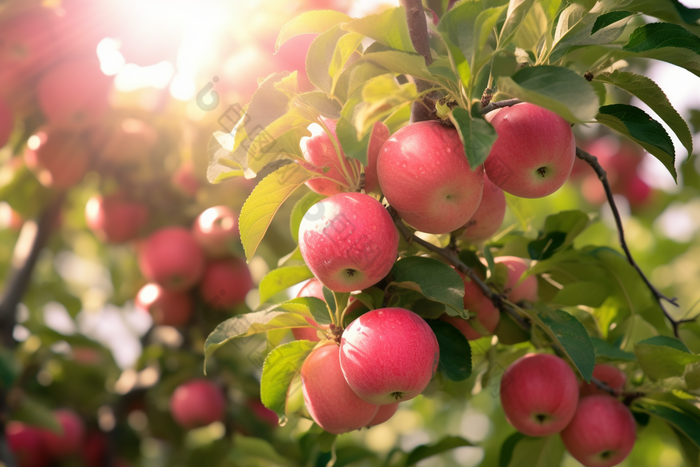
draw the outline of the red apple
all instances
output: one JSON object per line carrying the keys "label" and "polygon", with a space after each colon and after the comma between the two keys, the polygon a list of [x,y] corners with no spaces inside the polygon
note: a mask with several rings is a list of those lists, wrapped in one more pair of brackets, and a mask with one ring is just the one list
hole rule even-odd
{"label": "red apple", "polygon": [[573,417],[578,403],[578,383],[572,369],[561,358],[547,354],[528,354],[514,362],[503,374],[500,387],[500,398],[506,418],[518,431],[529,436],[538,437],[548,436],[559,432],[567,426]]}
{"label": "red apple", "polygon": [[205,210],[198,216],[193,225],[192,232],[194,237],[198,242],[207,256],[215,258],[225,256],[230,253],[230,243],[239,239],[238,219],[237,215],[227,206],[215,206]]}
{"label": "red apple", "polygon": [[194,168],[192,163],[185,163],[175,171],[172,176],[172,182],[176,189],[177,189],[182,193],[191,198],[195,197],[198,190],[199,190],[200,184],[194,172]]}
{"label": "red apple", "polygon": [[303,393],[305,404],[314,421],[322,428],[332,434],[341,434],[367,426],[379,410],[377,405],[362,400],[351,388],[343,375],[339,361],[339,347],[334,343],[313,350],[303,364],[300,372],[303,386]]}
{"label": "red apple", "polygon": [[569,453],[586,467],[610,467],[621,463],[629,454],[632,450],[636,439],[636,426],[634,418],[630,411],[623,403],[608,395],[596,394],[581,399],[573,419],[561,433],[562,440]]}
{"label": "red apple", "polygon": [[170,401],[170,408],[172,416],[179,425],[187,429],[195,428],[208,425],[214,422],[224,420],[226,401],[220,388],[210,380],[204,379],[195,379],[181,385],[173,392]]}
{"label": "red apple", "polygon": [[482,196],[484,172],[481,166],[473,172],[469,167],[459,135],[455,129],[446,127],[435,120],[411,124],[401,129],[391,136],[382,147],[377,162],[377,172],[380,188],[387,200],[407,223],[420,231],[437,234],[448,233],[463,226],[476,211]]}
{"label": "red apple", "polygon": [[165,227],[152,234],[139,249],[138,261],[141,272],[148,280],[153,281],[169,290],[186,290],[194,286],[203,275],[205,263],[204,255],[199,245],[187,229],[180,227]]}
{"label": "red apple", "polygon": [[13,115],[10,109],[5,102],[0,99],[0,148],[2,148],[8,141],[13,129],[14,123],[13,119]]}
{"label": "red apple", "polygon": [[107,446],[107,442],[106,435],[100,431],[92,431],[87,434],[83,448],[82,457],[86,465],[90,467],[103,467],[104,463]]}
{"label": "red apple", "polygon": [[342,193],[322,200],[310,208],[302,220],[299,231],[299,247],[304,260],[319,281],[332,290],[339,292],[350,292],[372,286],[387,275],[396,260],[398,245],[398,233],[388,212],[376,199],[362,193]]}
{"label": "red apple", "polygon": [[494,184],[485,175],[483,193],[480,204],[475,212],[465,225],[464,238],[473,242],[486,240],[491,237],[497,232],[501,225],[505,216],[506,206],[506,199],[502,190]]}
{"label": "red apple", "polygon": [[99,121],[109,108],[108,97],[113,78],[103,75],[96,58],[93,60],[85,59],[66,61],[54,67],[43,76],[38,85],[37,96],[41,108],[48,121],[54,126],[72,129],[83,129],[93,125]]}
{"label": "red apple", "polygon": [[253,400],[248,402],[248,406],[251,411],[256,415],[256,417],[267,424],[272,427],[277,427],[279,422],[278,417],[275,412],[269,409],[263,405],[261,401],[257,400]]}
{"label": "red apple", "polygon": [[512,256],[502,256],[494,259],[495,263],[507,265],[508,271],[508,276],[504,291],[510,301],[515,303],[524,300],[532,302],[537,301],[538,288],[536,276],[530,276],[521,281],[522,275],[526,272],[529,267],[529,262],[521,258]]}
{"label": "red apple", "polygon": [[111,123],[105,127],[97,129],[92,135],[91,142],[94,149],[100,156],[101,160],[113,163],[136,162],[143,162],[149,157],[158,139],[158,133],[153,127],[141,120],[128,118],[117,122]]}
{"label": "red apple", "polygon": [[[320,327],[316,321],[312,318],[306,318],[306,319],[312,327],[298,328],[292,328],[292,333],[295,339],[299,340],[320,341],[316,329]],[[325,301],[323,294],[323,285],[317,278],[311,278],[299,291],[296,297],[314,297]]]}
{"label": "red apple", "polygon": [[14,421],[10,421],[5,428],[5,433],[9,447],[16,457],[18,467],[44,467],[48,465],[47,455],[45,449],[43,433],[42,429],[30,426],[20,422]]}
{"label": "red apple", "polygon": [[[489,298],[485,296],[480,288],[463,274],[459,272],[464,282],[465,292],[463,303],[466,310],[476,313],[476,317],[470,319],[477,319],[484,328],[492,335],[500,322],[500,313]],[[458,317],[451,317],[444,313],[440,319],[453,325],[469,340],[475,340],[484,337],[479,333],[469,324],[469,320],[465,320]]]}
{"label": "red apple", "polygon": [[376,414],[367,426],[368,428],[374,426],[381,424],[389,420],[396,412],[399,406],[399,402],[395,402],[390,404],[380,405]]}
{"label": "red apple", "polygon": [[44,185],[60,190],[69,188],[79,183],[90,168],[91,156],[80,134],[55,129],[51,129],[46,132],[42,131],[30,137],[28,147],[24,154],[26,165],[36,172],[38,180]]}
{"label": "red apple", "polygon": [[623,193],[632,207],[640,207],[646,204],[650,199],[652,192],[648,184],[635,173],[626,181]]}
{"label": "red apple", "polygon": [[85,431],[82,419],[73,410],[60,409],[53,412],[62,429],[61,435],[50,430],[43,430],[45,448],[49,456],[54,459],[64,458],[79,452],[82,447]]}
{"label": "red apple", "polygon": [[487,118],[497,131],[498,137],[492,148],[484,165],[487,173],[492,182],[507,192],[519,197],[530,198],[539,198],[554,193],[565,183],[572,169],[575,157],[576,143],[569,123],[553,112],[529,103],[523,103],[510,107],[506,107],[490,113]]}
{"label": "red apple", "polygon": [[[626,375],[615,366],[606,364],[597,364],[594,369],[593,373],[593,377],[603,382],[618,393],[622,391],[626,383]],[[594,394],[608,394],[607,392],[601,389],[593,383],[586,383],[584,380],[580,385],[580,397],[583,397]]]}
{"label": "red apple", "polygon": [[192,299],[189,293],[185,292],[167,290],[155,283],[150,283],[143,286],[139,291],[136,297],[135,305],[139,308],[150,313],[156,325],[162,325],[178,327],[184,326],[189,322],[193,309]]}
{"label": "red apple", "polygon": [[111,243],[122,243],[136,238],[143,227],[148,222],[149,210],[147,206],[139,202],[130,201],[122,194],[114,194],[103,197],[99,195],[94,196],[86,203],[85,214],[87,225],[101,240]]}
{"label": "red apple", "polygon": [[359,397],[369,402],[381,405],[411,399],[421,393],[429,383],[437,368],[439,357],[439,349],[437,339],[430,327],[423,319],[413,312],[400,308],[384,308],[370,311],[353,321],[345,330],[341,338],[340,355],[340,364],[347,382]]}
{"label": "red apple", "polygon": [[[304,158],[310,163],[319,168],[318,172],[333,180],[321,179],[310,180],[306,183],[309,188],[320,194],[328,196],[354,190],[361,170],[361,166],[358,160],[349,160],[343,152],[335,132],[336,121],[321,117],[321,119],[333,136],[334,142],[319,124],[310,125],[309,129],[313,134],[309,137],[303,137],[300,143]],[[329,168],[325,173],[320,169]],[[337,145],[338,153],[333,143]]]}
{"label": "red apple", "polygon": [[367,161],[369,162],[365,168],[365,191],[369,193],[372,192],[381,192],[378,182],[377,167],[377,161],[382,147],[389,138],[391,136],[389,128],[382,122],[376,122],[373,127],[368,146]]}
{"label": "red apple", "polygon": [[36,8],[21,14],[0,23],[0,92],[10,94],[16,91],[16,86],[26,83],[27,79],[37,74],[53,63],[56,58],[56,35],[53,26],[54,15],[46,8]]}
{"label": "red apple", "polygon": [[243,303],[247,294],[254,286],[251,275],[246,263],[242,259],[236,258],[231,258],[211,262],[206,267],[200,283],[200,292],[203,299],[206,303],[215,308],[227,308]]}

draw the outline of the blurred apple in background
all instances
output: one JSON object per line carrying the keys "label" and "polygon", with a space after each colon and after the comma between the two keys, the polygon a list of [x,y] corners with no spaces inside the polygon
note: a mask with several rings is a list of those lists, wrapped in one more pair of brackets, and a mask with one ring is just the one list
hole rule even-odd
{"label": "blurred apple in background", "polygon": [[34,170],[40,182],[46,186],[58,189],[66,189],[80,182],[88,170],[91,162],[91,156],[81,134],[54,128],[49,128],[38,132],[30,138],[24,154],[25,162],[30,169]]}

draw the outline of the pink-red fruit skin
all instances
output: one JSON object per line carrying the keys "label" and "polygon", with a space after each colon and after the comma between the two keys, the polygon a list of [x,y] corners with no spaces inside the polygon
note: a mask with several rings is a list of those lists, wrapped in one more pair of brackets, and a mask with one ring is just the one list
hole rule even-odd
{"label": "pink-red fruit skin", "polygon": [[397,411],[399,406],[399,401],[391,404],[380,405],[376,414],[367,426],[368,427],[376,426],[385,422],[389,420]]}
{"label": "pink-red fruit skin", "polygon": [[505,288],[505,292],[511,302],[518,302],[525,300],[532,302],[537,301],[538,287],[536,276],[530,276],[521,281],[522,275],[526,272],[529,267],[529,262],[521,258],[512,256],[502,256],[494,259],[495,263],[500,264],[504,264],[508,269],[508,276]]}
{"label": "pink-red fruit skin", "polygon": [[484,180],[484,186],[481,201],[476,211],[465,225],[464,238],[473,242],[486,240],[491,237],[497,232],[501,225],[505,216],[506,208],[506,200],[502,189],[494,185],[485,175]]}
{"label": "pink-red fruit skin", "polygon": [[339,359],[339,347],[333,343],[313,350],[303,364],[300,372],[303,386],[303,393],[305,405],[315,422],[322,428],[332,434],[341,434],[368,426],[378,411],[378,406],[363,400],[350,388],[341,370]]}
{"label": "pink-red fruit skin", "polygon": [[299,247],[306,264],[323,285],[336,292],[349,292],[366,288],[373,285],[386,276],[396,260],[398,248],[398,233],[388,212],[376,199],[362,193],[341,193],[320,201],[309,210],[302,220],[299,230]]}
{"label": "pink-red fruit skin", "polygon": [[230,252],[230,246],[231,242],[239,238],[238,219],[237,215],[227,206],[214,206],[203,211],[197,218],[194,223],[192,230],[194,237],[198,242],[207,256],[214,258],[225,256]]}
{"label": "pink-red fruit skin", "polygon": [[186,290],[194,286],[200,279],[204,270],[205,261],[203,253],[199,245],[187,229],[180,227],[165,227],[152,234],[140,247],[138,261],[141,272],[148,280],[156,282],[168,290]]}
{"label": "pink-red fruit skin", "polygon": [[[359,173],[361,167],[359,161],[346,159],[336,135],[336,121],[322,118],[324,124],[333,136],[333,141],[320,125],[311,127],[312,136],[302,138],[300,145],[306,161],[321,169],[325,167],[330,169],[322,175],[333,180],[323,179],[315,179],[307,182],[307,186],[318,194],[328,196],[347,191],[354,173]],[[334,142],[340,152],[340,157],[336,151]]]}
{"label": "pink-red fruit skin", "polygon": [[59,434],[49,430],[44,430],[44,442],[47,454],[53,458],[63,458],[78,453],[82,446],[85,434],[84,425],[81,419],[73,410],[60,409],[53,412],[62,429],[62,433]]}
{"label": "pink-red fruit skin", "polygon": [[204,379],[196,379],[180,385],[173,393],[170,400],[170,408],[172,416],[177,423],[184,428],[189,429],[208,425],[216,421],[223,421],[226,403],[225,399],[219,387],[211,381]]}
{"label": "pink-red fruit skin", "polygon": [[[606,384],[618,393],[622,391],[626,383],[626,375],[619,369],[613,365],[603,364],[597,364],[594,369],[592,376],[598,380]],[[587,383],[583,381],[580,386],[580,397],[585,397],[594,394],[609,394],[594,383]]]}
{"label": "pink-red fruit skin", "polygon": [[47,456],[43,439],[43,430],[17,421],[10,421],[5,428],[5,433],[9,447],[16,459],[18,467],[44,467],[48,465]]}
{"label": "pink-red fruit skin", "polygon": [[357,395],[368,402],[381,405],[412,399],[423,391],[436,371],[439,359],[439,348],[436,336],[426,322],[416,314],[408,310],[400,308],[384,308],[371,311],[359,317],[346,328],[341,339],[340,352],[340,365],[348,383]]}
{"label": "pink-red fruit skin", "polygon": [[460,274],[465,284],[465,295],[463,300],[464,308],[469,311],[477,314],[476,317],[467,320],[457,317],[451,317],[444,313],[440,319],[453,325],[469,340],[475,340],[484,337],[469,324],[472,319],[477,319],[482,326],[492,335],[500,322],[500,315],[499,311],[474,282],[468,279],[461,273]]}
{"label": "pink-red fruit skin", "polygon": [[476,211],[482,196],[484,173],[482,165],[473,171],[469,167],[459,135],[455,129],[446,127],[435,121],[410,124],[394,133],[381,148],[377,163],[377,172],[380,188],[387,200],[407,223],[421,231],[436,234],[448,233],[463,226]]}
{"label": "pink-red fruit skin", "polygon": [[148,220],[149,212],[147,206],[141,203],[130,201],[119,195],[110,196],[93,196],[86,205],[85,212],[86,222],[88,226],[101,240],[112,243],[122,243],[136,238],[142,228]]}
{"label": "pink-red fruit skin", "polygon": [[156,325],[162,325],[178,327],[183,326],[189,322],[193,308],[192,298],[188,292],[174,291],[167,290],[155,283],[150,283],[143,286],[139,291],[136,298],[135,303],[137,307],[150,313]]}
{"label": "pink-red fruit skin", "polygon": [[244,302],[247,294],[254,286],[250,272],[244,260],[235,257],[228,259],[224,259],[211,262],[206,267],[201,281],[200,290],[201,295],[204,301],[211,306],[217,308],[225,308],[235,306]]}
{"label": "pink-red fruit skin", "polygon": [[572,169],[575,158],[576,143],[569,123],[553,112],[529,103],[522,103],[511,107],[506,107],[489,114],[487,118],[497,131],[498,136],[484,164],[486,172],[491,181],[505,191],[516,196],[527,198],[539,198],[554,193],[565,183]]}
{"label": "pink-red fruit skin", "polygon": [[538,437],[548,436],[559,432],[567,426],[573,417],[576,410],[579,395],[577,379],[572,369],[561,358],[547,354],[528,354],[514,362],[503,375],[500,387],[500,399],[507,420],[520,432],[529,436]]}
{"label": "pink-red fruit skin", "polygon": [[634,418],[630,410],[621,402],[607,394],[595,394],[581,399],[575,414],[568,426],[561,433],[562,442],[573,457],[586,467],[610,467],[620,464],[629,454],[633,448],[636,436],[636,426]]}
{"label": "pink-red fruit skin", "polygon": [[378,122],[374,124],[368,147],[368,163],[365,169],[365,184],[364,188],[367,193],[381,191],[378,183],[377,166],[377,161],[382,147],[390,136],[390,129],[382,122]]}

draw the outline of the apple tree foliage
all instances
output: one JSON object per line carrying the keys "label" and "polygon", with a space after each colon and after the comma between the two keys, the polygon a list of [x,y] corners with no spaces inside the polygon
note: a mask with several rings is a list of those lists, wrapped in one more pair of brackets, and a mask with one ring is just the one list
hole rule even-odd
{"label": "apple tree foliage", "polygon": [[[278,47],[298,34],[318,34],[307,54],[306,71],[315,91],[298,93],[296,73],[276,73],[263,79],[232,133],[216,132],[210,145],[209,180],[215,184],[240,175],[250,179],[264,169],[273,171],[261,180],[245,202],[240,217],[241,240],[248,260],[253,257],[280,208],[298,191],[304,194],[284,214],[296,241],[301,218],[322,196],[305,189],[305,182],[323,175],[308,169],[298,143],[321,117],[338,120],[336,132],[345,155],[367,165],[367,148],[374,122],[383,121],[393,132],[410,122],[412,104],[437,94],[437,116],[453,123],[464,145],[464,156],[473,169],[485,161],[498,135],[482,115],[498,101],[516,99],[549,109],[576,126],[603,126],[638,145],[659,160],[677,181],[676,150],[666,126],[692,155],[692,131],[655,82],[642,74],[647,60],[662,60],[700,76],[700,40],[696,21],[700,14],[676,1],[642,1],[470,0],[459,2],[429,2],[427,10],[430,45],[429,60],[417,52],[403,6],[358,19],[332,11],[313,11],[298,16],[283,27],[276,42]],[[451,240],[449,234],[426,237],[419,243],[411,230],[402,238],[397,262],[385,280],[355,295],[368,310],[394,305],[408,308],[432,323],[442,351],[436,385],[463,388],[467,395],[477,393],[497,371],[531,348],[553,348],[570,362],[584,381],[590,381],[596,361],[623,365],[630,378],[626,399],[641,427],[654,417],[667,422],[677,436],[690,465],[697,465],[700,446],[700,412],[697,407],[700,357],[685,345],[678,327],[692,326],[668,312],[672,308],[689,309],[659,292],[635,262],[612,245],[584,244],[576,239],[600,219],[572,207],[551,213],[542,224],[532,225],[527,201],[509,197],[509,206],[519,221],[515,228],[481,245]],[[300,341],[277,345],[280,330],[307,326],[310,317],[320,325],[346,325],[341,315],[349,296],[326,290],[326,302],[315,298],[284,300],[282,291],[312,276],[297,248],[282,258],[260,285],[260,309],[223,321],[204,343],[208,360],[225,344],[258,333],[267,333],[268,347],[261,382],[261,401],[285,420],[300,411],[293,387],[298,384],[298,371],[315,343]],[[508,324],[496,336],[469,342],[446,323],[434,321],[441,314],[470,317],[462,304],[464,286],[451,265],[481,270],[494,297],[503,290],[505,273],[492,259],[507,253],[537,261],[526,274],[536,276],[540,287],[539,302],[525,309],[511,304],[501,308],[502,320]],[[565,452],[556,438],[532,439],[515,434],[500,447],[500,466],[519,465],[524,455],[545,459],[535,465],[558,465]],[[449,436],[436,444],[419,448],[392,465],[411,465],[421,456],[469,444],[466,440]],[[651,108],[655,116],[629,103],[631,95]],[[321,434],[323,449],[332,449],[329,439]]]}

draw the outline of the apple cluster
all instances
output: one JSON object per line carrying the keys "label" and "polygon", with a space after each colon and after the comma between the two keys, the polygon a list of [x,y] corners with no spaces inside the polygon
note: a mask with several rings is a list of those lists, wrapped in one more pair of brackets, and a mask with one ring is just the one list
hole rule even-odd
{"label": "apple cluster", "polygon": [[237,215],[227,206],[217,206],[206,209],[198,216],[190,230],[179,226],[168,226],[155,231],[138,245],[138,262],[140,270],[149,283],[143,286],[136,298],[137,306],[151,313],[156,325],[185,326],[190,320],[194,305],[190,290],[199,285],[199,295],[206,304],[215,309],[226,309],[243,303],[247,294],[254,286],[250,272],[244,260],[231,254],[233,244],[239,238]]}
{"label": "apple cluster", "polygon": [[439,354],[437,338],[427,323],[413,312],[400,308],[382,308],[365,313],[351,323],[344,331],[339,343],[332,339],[326,340],[314,349],[302,365],[300,373],[303,386],[303,397],[308,412],[317,424],[330,433],[339,434],[380,424],[390,419],[397,410],[400,402],[412,399],[425,389],[437,369]]}
{"label": "apple cluster", "polygon": [[[613,193],[623,195],[627,200],[632,208],[642,208],[651,202],[653,193],[650,186],[639,176],[639,167],[643,158],[643,154],[637,146],[631,144],[612,137],[601,137],[581,145],[588,153],[595,154],[601,166],[605,171]],[[584,198],[590,204],[598,206],[606,202],[606,194],[596,175],[586,167],[579,167],[575,165],[570,178],[580,181],[581,191]]]}
{"label": "apple cluster", "polygon": [[611,394],[592,383],[578,382],[574,372],[564,360],[551,354],[529,354],[514,362],[503,374],[500,389],[501,403],[507,419],[518,431],[526,435],[536,437],[550,436],[559,433],[564,444],[571,455],[586,467],[610,467],[621,463],[629,454],[634,446],[636,435],[636,424],[630,409],[615,396],[621,394],[626,382],[626,375],[612,365],[596,365],[592,377],[606,384]]}
{"label": "apple cluster", "polygon": [[74,457],[81,454],[86,447],[85,425],[77,413],[69,409],[59,409],[52,412],[59,427],[59,431],[53,431],[47,428],[40,428],[17,421],[10,421],[6,428],[7,441],[11,449],[16,455],[19,467],[44,467],[51,462]]}

